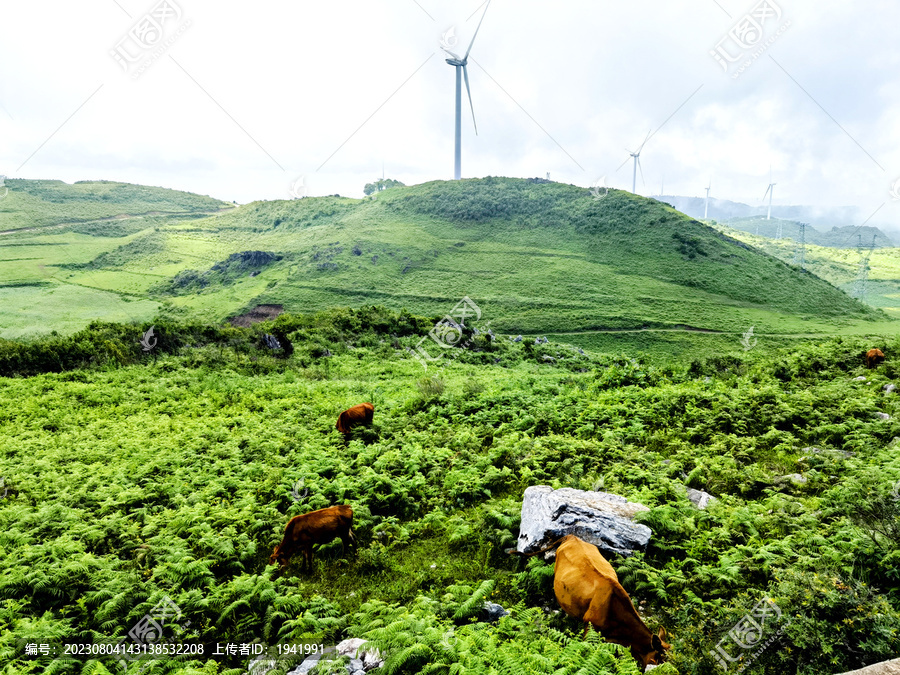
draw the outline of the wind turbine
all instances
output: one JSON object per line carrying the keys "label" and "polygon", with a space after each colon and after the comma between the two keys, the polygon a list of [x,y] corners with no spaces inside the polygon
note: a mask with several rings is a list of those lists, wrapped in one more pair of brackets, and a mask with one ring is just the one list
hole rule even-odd
{"label": "wind turbine", "polygon": [[[636,194],[636,177],[638,169],[640,166],[640,161],[639,159],[642,149],[648,140],[653,131],[651,130],[645,139],[636,151],[631,151],[626,148],[626,150],[634,160],[633,173],[633,182],[632,193]],[[643,178],[642,167],[640,168],[643,183]]]}
{"label": "wind turbine", "polygon": [[711,187],[711,178],[707,188],[705,188],[706,192],[705,208],[704,219],[708,218],[709,195]]}
{"label": "wind turbine", "polygon": [[770,167],[770,182],[764,195],[763,200],[764,202],[767,195],[769,196],[769,202],[768,207],[767,220],[770,220],[771,216],[771,209],[773,193],[773,189],[776,184],[772,182],[772,175],[771,164]]}
{"label": "wind turbine", "polygon": [[475,121],[474,108],[472,101],[467,70],[467,61],[479,29],[489,6],[489,0],[464,57],[461,58],[441,44],[441,49],[452,57],[445,59],[446,63],[456,68],[455,126],[455,165],[454,178],[458,181],[461,177],[461,82],[464,77],[470,104],[475,132],[477,136],[477,125]]}

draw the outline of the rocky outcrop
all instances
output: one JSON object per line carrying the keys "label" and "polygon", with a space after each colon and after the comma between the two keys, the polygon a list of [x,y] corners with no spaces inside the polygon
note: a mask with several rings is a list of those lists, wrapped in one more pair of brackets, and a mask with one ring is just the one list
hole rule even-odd
{"label": "rocky outcrop", "polygon": [[900,659],[895,659],[872,665],[856,670],[843,673],[838,675],[900,675]]}
{"label": "rocky outcrop", "polygon": [[568,534],[573,534],[586,541],[594,544],[605,553],[615,553],[627,556],[636,550],[644,550],[652,533],[649,527],[633,522],[634,517],[638,512],[650,510],[645,506],[610,493],[585,491],[568,488],[556,490],[549,486],[531,486],[525,490],[523,501],[517,551],[526,554],[534,553],[550,543]]}

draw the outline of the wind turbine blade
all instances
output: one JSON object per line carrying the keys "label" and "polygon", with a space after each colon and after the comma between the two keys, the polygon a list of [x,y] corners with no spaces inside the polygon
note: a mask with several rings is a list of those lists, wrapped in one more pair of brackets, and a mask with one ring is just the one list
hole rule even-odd
{"label": "wind turbine blade", "polygon": [[463,61],[467,60],[470,52],[474,43],[476,37],[485,16],[491,0],[488,0],[487,5],[479,23],[474,34],[464,58]]}
{"label": "wind turbine blade", "polygon": [[649,139],[652,133],[652,129],[651,131],[648,131],[648,133],[644,140],[638,149],[637,153],[639,154],[646,143]]}
{"label": "wind turbine blade", "polygon": [[474,110],[474,106],[472,100],[468,76],[467,71],[467,67],[463,65],[463,73],[465,81],[466,88],[470,104],[473,120],[473,124],[475,128],[475,132],[477,136],[477,124],[475,120]]}

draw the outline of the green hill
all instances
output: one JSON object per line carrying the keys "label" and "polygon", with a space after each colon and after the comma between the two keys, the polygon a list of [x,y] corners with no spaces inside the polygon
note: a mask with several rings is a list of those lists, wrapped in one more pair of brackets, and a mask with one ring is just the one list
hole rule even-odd
{"label": "green hill", "polygon": [[[16,276],[44,284],[39,293],[26,289],[17,305],[30,312],[36,301],[52,308],[47,289],[71,305],[73,291],[130,298],[127,318],[146,321],[162,306],[165,315],[218,322],[261,304],[281,304],[287,311],[308,312],[335,306],[379,304],[427,315],[444,315],[465,295],[473,299],[496,330],[510,333],[553,334],[580,345],[604,349],[628,344],[638,349],[676,353],[692,350],[700,330],[710,332],[704,339],[711,348],[737,345],[741,334],[753,325],[757,336],[771,335],[773,344],[792,335],[864,332],[894,330],[883,313],[857,302],[824,281],[693,220],[662,203],[615,189],[597,200],[584,188],[537,180],[488,178],[393,188],[363,200],[330,197],[252,203],[212,217],[183,221],[163,220],[112,242],[100,227],[92,233],[27,233],[7,239],[35,261],[15,266],[15,275],[0,261],[0,282]],[[254,252],[269,254],[266,265],[244,268],[230,256]],[[10,338],[24,327],[6,318],[0,328]],[[47,331],[58,318],[43,316],[40,325]],[[7,293],[6,300],[15,308],[15,294]]]}
{"label": "green hill", "polygon": [[[819,230],[807,224],[803,236],[806,243],[824,247],[845,248],[855,248],[860,242],[867,247],[874,241],[875,248],[894,247],[893,241],[880,228],[869,226],[836,226],[828,230]],[[781,227],[781,236],[799,242],[801,237],[801,222],[776,218],[768,219],[762,216],[743,217],[726,220],[726,225],[734,229],[762,237],[773,238],[777,237],[779,224]]]}

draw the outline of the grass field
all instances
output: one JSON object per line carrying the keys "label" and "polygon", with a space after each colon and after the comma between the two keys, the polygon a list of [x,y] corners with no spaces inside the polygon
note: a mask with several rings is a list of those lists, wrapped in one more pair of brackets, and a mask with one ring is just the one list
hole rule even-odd
{"label": "grass field", "polygon": [[[0,372],[18,377],[0,377],[0,551],[0,673],[120,673],[113,660],[55,661],[23,658],[15,639],[84,642],[126,634],[162,600],[177,604],[183,640],[210,647],[203,657],[152,662],[151,673],[244,673],[248,657],[209,656],[215,643],[334,643],[349,636],[370,639],[387,658],[384,673],[444,672],[637,673],[630,655],[603,643],[580,641],[581,625],[556,611],[550,563],[509,557],[503,550],[516,542],[522,493],[530,485],[602,489],[650,506],[641,519],[654,532],[647,552],[610,559],[649,627],[666,626],[673,647],[664,673],[710,675],[721,671],[711,654],[719,644],[751,675],[835,673],[896,656],[900,642],[900,508],[892,495],[899,477],[900,399],[882,389],[900,375],[893,357],[873,372],[864,368],[861,352],[876,344],[890,355],[900,353],[900,340],[841,338],[774,351],[764,344],[675,367],[622,356],[585,356],[552,338],[549,344],[491,342],[483,335],[426,371],[403,348],[414,345],[431,320],[375,310],[334,310],[316,317],[289,315],[246,329],[160,324],[158,353],[142,354],[138,341],[146,325],[104,325],[27,346],[0,340]],[[314,573],[277,576],[266,560],[290,516],[341,502],[352,505],[359,547],[345,557],[338,542],[318,550]],[[782,616],[765,627],[764,640],[780,630],[777,640],[753,658],[727,638],[732,628],[766,598]],[[344,441],[333,427],[338,411],[363,400],[375,403],[375,424]],[[280,329],[291,338],[296,352],[285,360],[257,348],[261,333]],[[485,598],[514,608],[511,616],[494,625],[475,621]],[[708,491],[718,499],[707,511],[694,510],[685,496],[685,486]]]}

